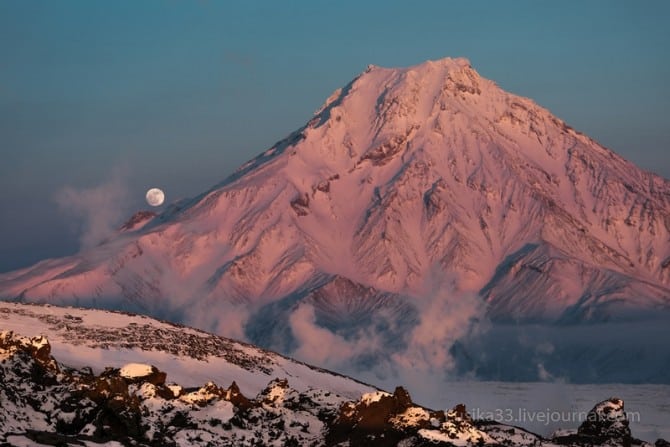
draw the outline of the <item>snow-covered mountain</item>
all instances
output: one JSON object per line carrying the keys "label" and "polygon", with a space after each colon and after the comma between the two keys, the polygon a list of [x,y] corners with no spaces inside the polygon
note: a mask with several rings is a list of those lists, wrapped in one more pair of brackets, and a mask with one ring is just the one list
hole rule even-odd
{"label": "snow-covered mountain", "polygon": [[[22,446],[56,445],[63,446],[99,445],[114,446],[414,446],[438,445],[463,447],[488,445],[525,446],[653,446],[632,436],[623,401],[613,398],[596,405],[577,430],[570,426],[548,439],[495,420],[473,420],[462,403],[449,410],[430,410],[413,403],[408,393],[400,386],[391,394],[361,383],[251,346],[182,326],[177,326],[141,316],[94,310],[0,303],[0,444]],[[661,439],[655,445],[667,447]]]}
{"label": "snow-covered mountain", "polygon": [[240,168],[235,174],[199,197],[176,204],[158,216],[142,215],[104,244],[70,257],[43,261],[30,268],[0,275],[0,296],[8,300],[89,306],[137,311],[232,336],[244,337],[259,344],[318,362],[337,356],[358,357],[358,364],[375,363],[390,350],[430,351],[406,360],[408,365],[445,360],[429,346],[437,344],[448,349],[457,340],[471,334],[475,323],[488,319],[498,322],[559,322],[563,324],[633,319],[670,308],[670,182],[640,169],[572,128],[532,101],[504,91],[493,82],[480,76],[465,59],[444,59],[397,70],[371,66],[344,87],[334,92],[308,123]]}

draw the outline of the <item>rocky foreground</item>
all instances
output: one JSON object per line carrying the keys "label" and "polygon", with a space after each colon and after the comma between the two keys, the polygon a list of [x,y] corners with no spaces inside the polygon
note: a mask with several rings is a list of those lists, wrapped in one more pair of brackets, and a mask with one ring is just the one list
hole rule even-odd
{"label": "rocky foreground", "polygon": [[[87,369],[71,369],[57,362],[51,355],[51,346],[45,337],[26,338],[8,331],[0,333],[0,445],[109,446],[407,446],[447,445],[564,446],[652,446],[631,436],[622,400],[613,398],[597,404],[577,430],[564,430],[547,439],[519,428],[490,421],[472,419],[462,404],[449,411],[434,411],[414,404],[406,390],[398,386],[392,394],[381,391],[366,393],[354,402],[327,390],[314,389],[299,392],[292,388],[288,379],[274,379],[256,397],[243,396],[235,382],[225,389],[211,382],[197,389],[189,389],[167,382],[166,374],[151,365],[129,364],[121,368],[108,368],[98,375]],[[667,441],[657,440],[656,447],[668,447]]]}

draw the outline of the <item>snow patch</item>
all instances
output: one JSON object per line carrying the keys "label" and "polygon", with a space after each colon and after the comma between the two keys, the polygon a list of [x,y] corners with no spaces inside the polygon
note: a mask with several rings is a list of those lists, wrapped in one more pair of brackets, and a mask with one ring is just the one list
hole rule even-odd
{"label": "snow patch", "polygon": [[390,393],[382,391],[377,391],[363,394],[360,400],[364,405],[369,405],[373,403],[378,402],[384,397],[389,397],[393,396]]}
{"label": "snow patch", "polygon": [[139,378],[149,376],[152,372],[152,368],[150,365],[138,363],[128,363],[121,368],[119,372],[120,376],[126,378]]}

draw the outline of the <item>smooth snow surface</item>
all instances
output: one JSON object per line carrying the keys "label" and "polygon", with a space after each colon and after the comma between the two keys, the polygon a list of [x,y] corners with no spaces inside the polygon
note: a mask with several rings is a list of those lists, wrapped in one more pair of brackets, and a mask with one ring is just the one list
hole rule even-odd
{"label": "smooth snow surface", "polygon": [[120,376],[127,378],[136,378],[145,377],[151,374],[152,370],[151,366],[149,365],[137,363],[130,363],[123,366],[120,370]]}

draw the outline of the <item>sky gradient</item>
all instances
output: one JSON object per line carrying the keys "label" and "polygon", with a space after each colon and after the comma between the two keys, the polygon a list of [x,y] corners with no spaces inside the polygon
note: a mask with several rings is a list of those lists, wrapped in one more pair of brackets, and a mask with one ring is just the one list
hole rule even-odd
{"label": "sky gradient", "polygon": [[406,2],[300,1],[269,2],[245,1],[61,1],[4,0],[0,6],[0,271],[7,271],[49,257],[71,254],[79,248],[81,224],[76,211],[57,205],[62,192],[122,183],[127,191],[116,199],[120,214],[143,208],[144,191],[153,185],[165,189],[168,202],[200,193],[223,179],[244,162],[305,123],[333,90],[344,85],[369,65],[404,66],[444,57],[467,57],[482,76],[492,79],[506,90],[532,98],[577,129],[648,170],[670,178],[670,86],[669,32],[670,1],[477,2],[427,1],[411,5]]}

